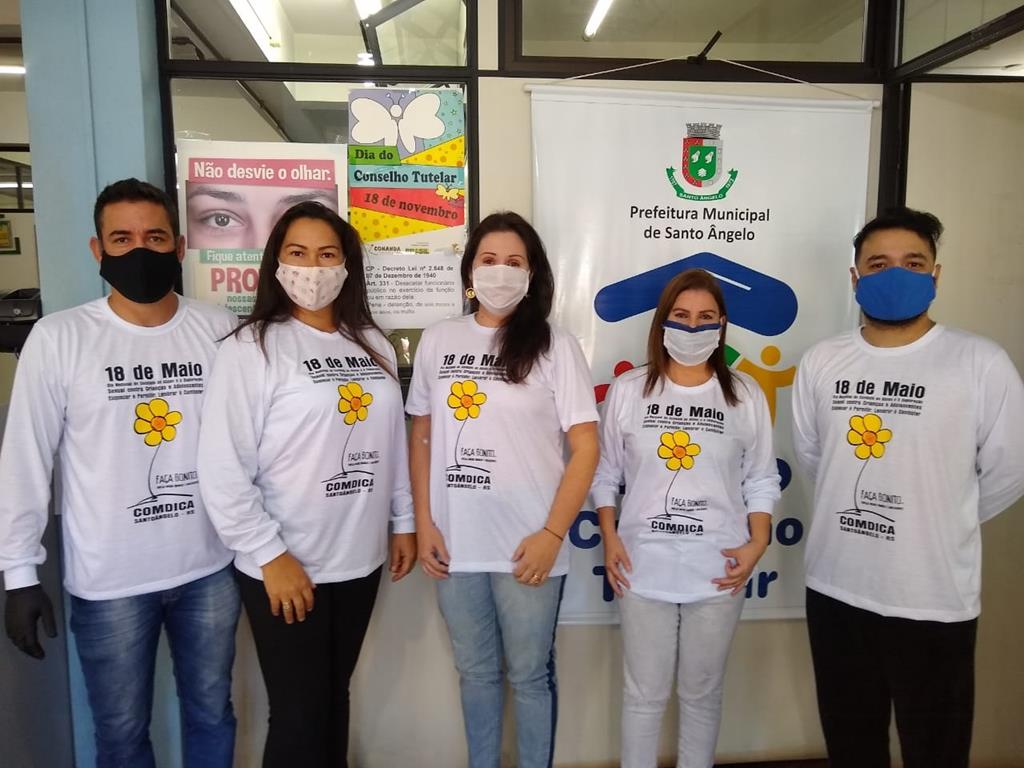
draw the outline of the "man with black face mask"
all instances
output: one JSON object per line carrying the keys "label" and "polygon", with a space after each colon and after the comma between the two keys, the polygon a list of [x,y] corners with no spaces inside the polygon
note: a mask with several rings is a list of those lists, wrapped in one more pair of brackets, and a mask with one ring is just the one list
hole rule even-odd
{"label": "man with black face mask", "polygon": [[990,340],[933,322],[928,313],[940,272],[935,250],[943,227],[934,215],[901,208],[870,221],[854,239],[853,288],[865,319],[861,329],[812,346],[799,366],[793,397],[795,446],[801,465],[816,480],[812,523],[806,547],[807,617],[821,720],[832,768],[889,768],[889,715],[894,707],[905,768],[968,768],[973,713],[975,636],[980,608],[981,524],[1012,505],[1024,492],[1024,384],[1006,352]]}
{"label": "man with black face mask", "polygon": [[237,318],[225,310],[184,298],[174,292],[184,251],[173,203],[163,191],[134,178],[111,183],[98,197],[94,211],[96,235],[89,244],[111,295],[43,318],[32,331],[19,361],[0,458],[0,559],[6,589],[5,628],[14,645],[37,659],[45,655],[36,633],[39,619],[50,638],[57,635],[51,604],[38,582],[35,569],[47,556],[40,542],[46,524],[55,455],[59,456],[65,587],[70,594],[71,622],[94,717],[98,766],[152,766],[154,759],[149,733],[155,655],[162,626],[167,632],[182,711],[185,766],[232,766],[235,724],[229,693],[239,598],[229,566],[233,555],[222,545],[206,515],[198,487],[196,453],[203,393],[218,341],[233,329]]}

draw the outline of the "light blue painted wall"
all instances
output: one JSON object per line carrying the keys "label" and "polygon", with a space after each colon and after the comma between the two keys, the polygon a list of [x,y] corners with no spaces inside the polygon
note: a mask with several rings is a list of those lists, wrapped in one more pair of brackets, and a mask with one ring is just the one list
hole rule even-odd
{"label": "light blue painted wall", "polygon": [[[21,17],[34,188],[40,283],[45,314],[55,312],[103,296],[104,286],[87,245],[93,233],[92,206],[99,191],[110,182],[130,175],[163,185],[162,146],[154,10],[153,0],[21,0]],[[177,703],[166,643],[162,642],[158,661],[152,736],[160,768],[182,765]],[[69,648],[69,679],[77,766],[95,764],[92,721],[79,664],[68,626],[64,626]]]}

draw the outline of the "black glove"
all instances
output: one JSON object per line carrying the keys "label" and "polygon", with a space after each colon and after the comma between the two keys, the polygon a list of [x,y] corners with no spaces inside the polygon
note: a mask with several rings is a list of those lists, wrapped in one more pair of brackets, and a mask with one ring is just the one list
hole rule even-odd
{"label": "black glove", "polygon": [[4,616],[6,633],[15,646],[28,655],[38,659],[45,658],[45,653],[38,640],[37,631],[37,621],[41,618],[44,630],[49,638],[57,637],[57,632],[52,605],[50,600],[40,585],[36,585],[7,591]]}

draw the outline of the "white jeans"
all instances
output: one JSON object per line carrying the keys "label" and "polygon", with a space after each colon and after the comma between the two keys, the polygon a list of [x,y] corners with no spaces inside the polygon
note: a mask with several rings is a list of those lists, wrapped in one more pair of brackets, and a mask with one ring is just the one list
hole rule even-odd
{"label": "white jeans", "polygon": [[658,744],[662,718],[672,688],[673,670],[677,671],[677,690],[679,713],[677,768],[712,768],[721,715],[722,689],[726,659],[744,601],[743,592],[734,597],[725,595],[694,603],[680,604],[643,598],[627,591],[620,601],[624,654],[624,694],[622,720],[622,768],[656,768]]}

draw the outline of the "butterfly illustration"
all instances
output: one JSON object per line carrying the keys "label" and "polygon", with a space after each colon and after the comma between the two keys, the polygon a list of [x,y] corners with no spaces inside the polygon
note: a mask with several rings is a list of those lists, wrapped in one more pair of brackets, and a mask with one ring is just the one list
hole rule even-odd
{"label": "butterfly illustration", "polygon": [[369,98],[356,98],[350,104],[350,112],[356,121],[351,130],[352,141],[361,144],[374,144],[381,141],[387,146],[397,146],[400,138],[405,151],[410,154],[416,151],[416,139],[433,139],[443,135],[446,126],[437,116],[440,106],[440,97],[434,93],[424,93],[415,97],[404,107],[394,102],[389,108]]}
{"label": "butterfly illustration", "polygon": [[463,197],[466,191],[462,188],[448,187],[442,184],[438,184],[435,191],[437,196],[449,201],[457,201],[459,197]]}

